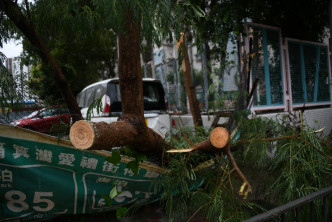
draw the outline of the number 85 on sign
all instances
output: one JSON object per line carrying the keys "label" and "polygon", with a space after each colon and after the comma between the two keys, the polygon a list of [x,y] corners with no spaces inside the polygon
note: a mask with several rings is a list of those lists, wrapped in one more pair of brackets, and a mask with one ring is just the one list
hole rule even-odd
{"label": "number 85 on sign", "polygon": [[15,213],[20,213],[27,210],[31,207],[33,211],[42,212],[47,212],[52,210],[55,206],[54,202],[52,201],[53,193],[54,192],[35,192],[33,196],[32,206],[29,206],[29,203],[28,203],[26,194],[24,192],[17,190],[10,190],[12,191],[7,191],[4,196],[5,198],[7,209]]}

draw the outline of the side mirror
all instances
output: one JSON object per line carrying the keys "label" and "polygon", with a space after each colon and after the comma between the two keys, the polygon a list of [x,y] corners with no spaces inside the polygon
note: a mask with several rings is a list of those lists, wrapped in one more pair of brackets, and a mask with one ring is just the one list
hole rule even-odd
{"label": "side mirror", "polygon": [[40,118],[43,118],[44,117],[42,113],[38,114],[39,119]]}

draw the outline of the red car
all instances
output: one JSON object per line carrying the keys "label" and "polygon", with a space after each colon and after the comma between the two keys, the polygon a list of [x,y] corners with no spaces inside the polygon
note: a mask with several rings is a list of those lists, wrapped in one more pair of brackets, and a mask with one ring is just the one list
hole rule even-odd
{"label": "red car", "polygon": [[58,105],[47,108],[42,109],[34,112],[24,118],[18,120],[9,124],[29,129],[43,133],[51,133],[68,132],[69,127],[71,122],[71,115],[67,109],[62,106]]}

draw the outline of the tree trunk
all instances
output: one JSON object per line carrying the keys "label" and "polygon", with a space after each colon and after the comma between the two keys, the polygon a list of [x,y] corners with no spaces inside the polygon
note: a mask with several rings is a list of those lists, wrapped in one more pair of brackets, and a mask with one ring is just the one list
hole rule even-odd
{"label": "tree trunk", "polygon": [[40,56],[44,63],[49,64],[53,68],[55,72],[54,79],[65,101],[72,116],[73,122],[83,119],[75,97],[72,91],[69,87],[68,83],[60,68],[55,61],[46,45],[40,37],[36,32],[30,23],[25,17],[20,10],[17,4],[10,0],[0,0],[0,10],[6,13],[6,14],[20,31],[27,37],[33,46],[37,48],[37,52],[39,56]]}
{"label": "tree trunk", "polygon": [[137,151],[152,155],[161,159],[165,145],[164,140],[161,136],[146,126],[144,115],[143,90],[142,76],[140,60],[140,28],[141,24],[140,17],[134,19],[132,11],[128,8],[123,24],[125,32],[123,31],[119,33],[119,81],[122,105],[122,116],[118,122],[107,124],[103,122],[99,123],[94,123],[86,121],[80,121],[74,124],[70,130],[70,139],[76,148],[85,149],[102,149],[109,150],[115,147],[128,145]]}
{"label": "tree trunk", "polygon": [[198,101],[196,96],[195,89],[193,82],[192,74],[191,72],[188,51],[185,41],[185,37],[184,34],[183,34],[177,44],[177,46],[180,52],[182,52],[183,57],[182,66],[184,81],[185,87],[189,102],[190,109],[192,113],[194,125],[196,127],[202,127],[203,125]]}
{"label": "tree trunk", "polygon": [[133,14],[130,8],[128,12],[124,21],[125,32],[119,32],[119,78],[120,90],[122,101],[122,118],[126,118],[128,116],[136,116],[140,121],[144,122],[143,89],[142,76],[140,58],[140,31],[141,25],[140,16],[137,20],[139,21],[133,21]]}
{"label": "tree trunk", "polygon": [[239,64],[239,71],[240,75],[239,82],[238,86],[239,96],[235,104],[233,115],[230,118],[228,122],[228,126],[227,127],[229,131],[233,131],[235,128],[235,112],[237,111],[241,111],[245,109],[246,109],[247,104],[248,88],[247,90],[248,69],[247,53],[246,52],[242,45],[242,39],[240,34],[238,34],[237,39],[238,52]]}
{"label": "tree trunk", "polygon": [[108,124],[104,122],[100,122],[96,123],[83,120],[77,122],[70,128],[70,139],[75,148],[83,149],[106,150],[110,150],[112,147],[129,146],[133,147],[137,151],[159,157],[161,157],[165,143],[162,137],[157,134],[151,129],[146,126],[144,121],[143,123],[136,118],[132,117],[125,120],[120,120],[120,121]]}

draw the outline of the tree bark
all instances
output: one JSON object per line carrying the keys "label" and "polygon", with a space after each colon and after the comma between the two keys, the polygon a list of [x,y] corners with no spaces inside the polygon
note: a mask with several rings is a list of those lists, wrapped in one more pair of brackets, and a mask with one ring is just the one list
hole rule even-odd
{"label": "tree bark", "polygon": [[122,118],[125,118],[129,116],[136,116],[140,121],[144,122],[144,114],[143,91],[142,74],[141,70],[140,53],[140,38],[141,22],[139,14],[136,22],[133,18],[133,12],[128,7],[128,12],[126,16],[123,20],[125,29],[119,33],[119,80],[120,90],[122,101]]}
{"label": "tree bark", "polygon": [[54,79],[65,101],[72,116],[73,122],[83,119],[75,97],[71,89],[70,88],[66,79],[62,72],[61,68],[58,66],[55,60],[52,56],[49,50],[44,42],[35,30],[31,24],[25,17],[20,10],[17,4],[10,0],[0,0],[0,10],[6,13],[6,14],[20,31],[28,38],[32,45],[36,47],[38,55],[40,56],[44,63],[49,64],[53,68],[55,72]]}
{"label": "tree bark", "polygon": [[190,109],[192,113],[194,125],[196,127],[202,127],[203,125],[198,101],[196,96],[195,89],[193,82],[192,74],[191,72],[188,51],[185,41],[185,37],[183,33],[180,39],[177,43],[178,50],[183,53],[182,54],[184,57],[183,56],[182,67],[185,87],[189,102]]}
{"label": "tree bark", "polygon": [[240,34],[239,33],[237,37],[238,55],[239,61],[239,65],[238,69],[240,74],[239,82],[238,86],[239,96],[235,104],[233,115],[229,118],[227,129],[232,132],[235,128],[235,112],[237,111],[241,111],[245,109],[246,109],[247,103],[248,91],[247,87],[248,71],[249,67],[248,66],[248,61],[247,54],[245,50],[242,45],[242,39]]}

